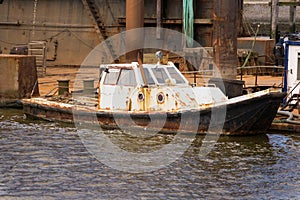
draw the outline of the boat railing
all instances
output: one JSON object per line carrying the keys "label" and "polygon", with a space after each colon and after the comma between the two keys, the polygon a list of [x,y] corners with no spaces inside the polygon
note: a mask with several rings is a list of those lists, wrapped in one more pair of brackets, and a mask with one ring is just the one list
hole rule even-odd
{"label": "boat railing", "polygon": [[237,70],[240,70],[240,80],[243,80],[243,78],[245,70],[254,70],[255,82],[255,86],[258,86],[258,76],[260,75],[264,75],[264,71],[263,73],[262,69],[273,69],[272,72],[274,72],[270,75],[279,75],[283,77],[284,71],[284,67],[282,66],[246,66],[244,67],[238,67]]}
{"label": "boat railing", "polygon": [[213,76],[214,72],[214,70],[200,70],[198,71],[187,71],[181,72],[188,80],[190,83],[191,84],[195,86],[207,86],[208,82],[209,79]]}

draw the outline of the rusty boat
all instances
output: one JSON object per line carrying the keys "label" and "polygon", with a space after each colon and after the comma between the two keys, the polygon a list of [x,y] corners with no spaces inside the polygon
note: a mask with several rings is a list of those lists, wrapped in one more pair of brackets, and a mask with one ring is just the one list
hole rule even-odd
{"label": "rusty boat", "polygon": [[[279,106],[284,96],[283,92],[273,89],[269,89],[232,98],[228,98],[218,87],[212,85],[202,86],[191,85],[188,81],[172,62],[165,64],[139,64],[137,61],[129,64],[109,64],[100,66],[100,73],[99,82],[89,96],[82,93],[73,93],[72,98],[65,102],[56,101],[50,98],[39,97],[28,99],[23,99],[23,108],[26,116],[45,119],[46,120],[86,124],[96,124],[102,128],[125,128],[141,130],[145,131],[150,130],[166,133],[179,132],[208,133],[218,133],[232,135],[244,135],[265,133],[270,126],[277,112]],[[94,101],[87,100],[90,96]]]}

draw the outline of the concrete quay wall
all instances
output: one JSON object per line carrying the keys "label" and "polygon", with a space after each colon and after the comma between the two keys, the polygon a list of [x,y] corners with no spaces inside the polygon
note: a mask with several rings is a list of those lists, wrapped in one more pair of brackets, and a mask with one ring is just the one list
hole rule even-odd
{"label": "concrete quay wall", "polygon": [[[249,31],[253,36],[253,31],[255,31],[259,23],[261,26],[259,31],[259,35],[263,35],[266,36],[270,34],[271,11],[271,7],[269,4],[270,0],[245,0],[244,3],[243,11],[244,17],[244,26],[246,26],[246,30],[250,29],[249,30]],[[280,6],[279,8],[278,21],[278,28],[280,32],[289,32],[289,16],[290,18],[289,10],[290,10],[289,6]],[[300,7],[296,7],[296,30],[300,31]]]}

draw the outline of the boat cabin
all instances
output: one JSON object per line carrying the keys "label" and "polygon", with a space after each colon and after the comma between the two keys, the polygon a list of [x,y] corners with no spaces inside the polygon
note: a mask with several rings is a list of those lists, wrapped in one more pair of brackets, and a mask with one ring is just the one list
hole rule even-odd
{"label": "boat cabin", "polygon": [[300,41],[286,41],[285,58],[285,68],[284,91],[290,94],[289,97],[291,97],[295,94],[300,94]]}
{"label": "boat cabin", "polygon": [[100,80],[98,109],[102,110],[123,111],[143,111],[147,112],[156,111],[175,111],[189,109],[187,110],[199,108],[199,105],[208,104],[228,98],[217,88],[205,87],[192,87],[186,79],[175,66],[172,62],[168,62],[168,64],[144,64],[141,66],[136,62],[129,64],[118,64],[100,65]]}

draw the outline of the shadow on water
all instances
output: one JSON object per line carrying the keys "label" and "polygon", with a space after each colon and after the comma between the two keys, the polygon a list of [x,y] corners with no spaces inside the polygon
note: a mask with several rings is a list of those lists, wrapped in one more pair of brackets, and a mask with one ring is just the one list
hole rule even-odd
{"label": "shadow on water", "polygon": [[[21,110],[5,109],[0,109],[0,199],[12,198],[39,199],[187,199],[299,199],[300,195],[300,135],[272,134],[243,137],[220,137],[213,147],[212,151],[205,157],[199,157],[199,150],[202,146],[204,136],[199,135],[191,141],[191,145],[182,156],[172,163],[152,172],[134,174],[118,171],[103,164],[87,151],[74,127],[63,124],[34,120],[24,118]],[[106,136],[115,144],[125,151],[140,153],[154,151],[171,142],[174,136],[159,134],[149,138],[138,139],[129,136],[125,136],[119,131],[105,131]],[[192,138],[182,138],[186,141]],[[160,155],[165,158],[169,155]]]}

